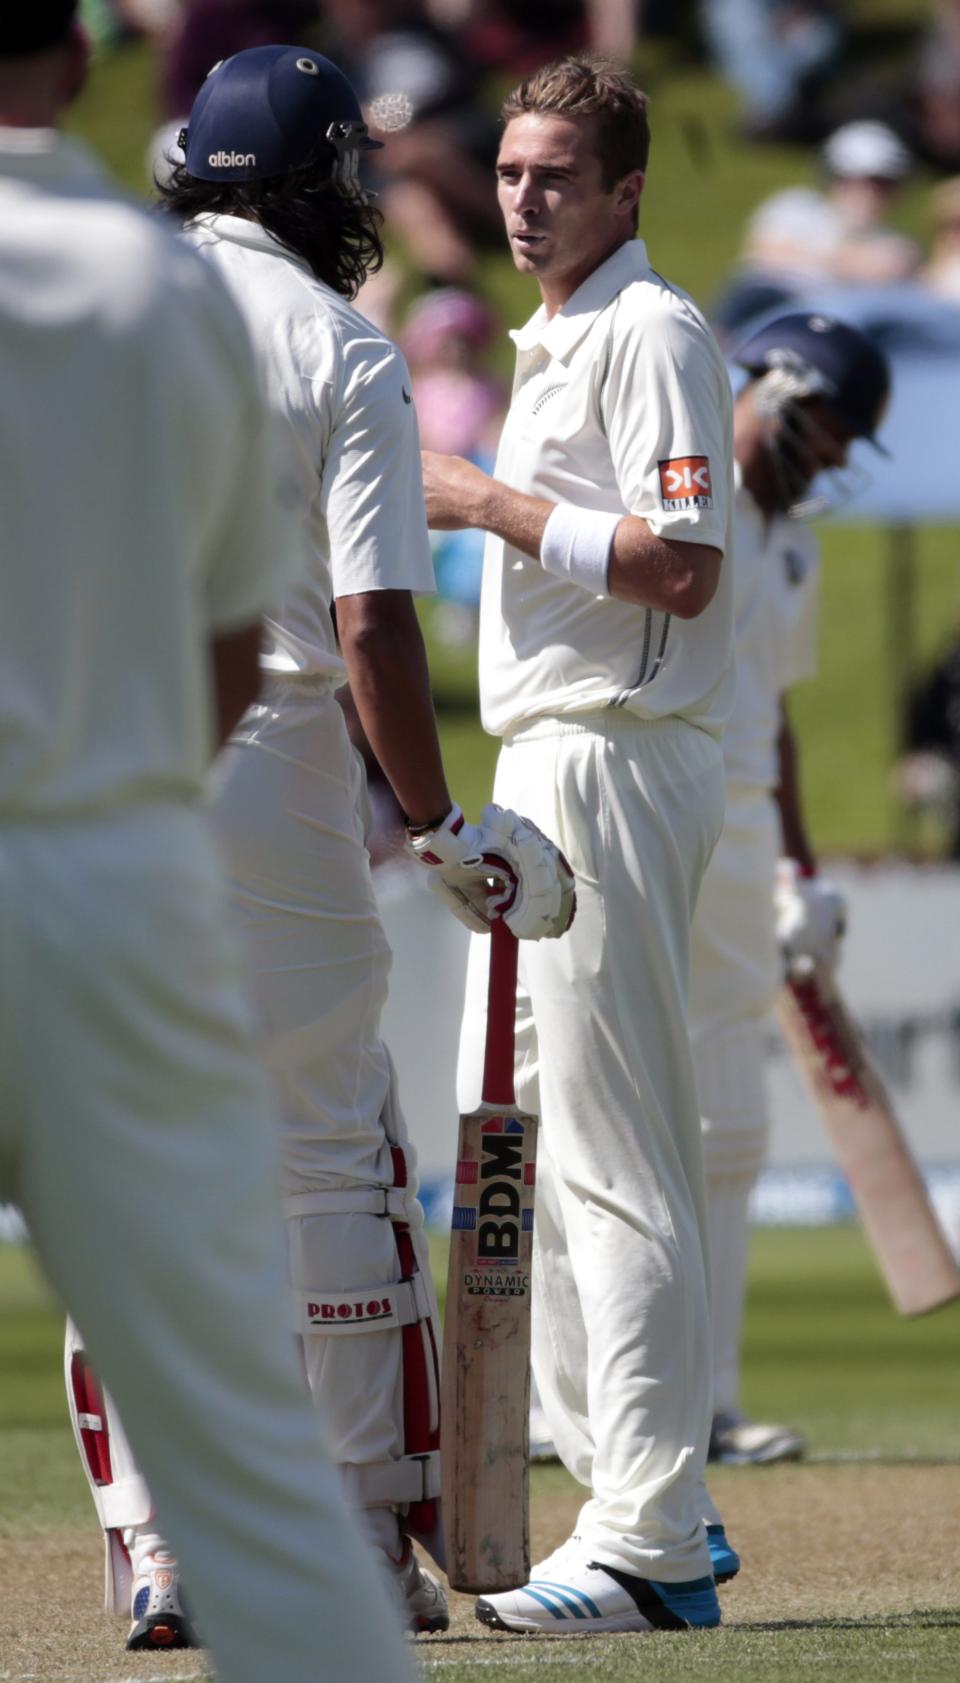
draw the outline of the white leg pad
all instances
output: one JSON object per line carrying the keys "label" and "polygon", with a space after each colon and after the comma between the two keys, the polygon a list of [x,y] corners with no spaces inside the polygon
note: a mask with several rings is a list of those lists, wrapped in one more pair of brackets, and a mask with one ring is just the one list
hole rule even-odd
{"label": "white leg pad", "polygon": [[708,1032],[692,1032],[695,1071],[701,1118],[704,1166],[708,1179],[712,1176],[756,1177],[765,1161],[769,1129],[764,1074],[764,1019],[750,1016],[739,1022],[713,1026]]}
{"label": "white leg pad", "polygon": [[[354,1209],[355,1188],[286,1199],[288,1243],[297,1328],[302,1339],[308,1384],[321,1414],[333,1459],[340,1467],[350,1493],[358,1506],[405,1509],[436,1500],[440,1493],[439,1452],[438,1318],[424,1236],[404,1222]],[[317,1213],[289,1214],[295,1204]],[[384,1194],[375,1194],[382,1209]]]}
{"label": "white leg pad", "polygon": [[105,1546],[105,1609],[113,1614],[129,1615],[133,1579],[129,1554],[124,1539],[124,1532],[147,1522],[153,1510],[149,1491],[138,1469],[116,1408],[89,1365],[80,1332],[68,1319],[65,1340],[65,1372],[68,1409],[82,1463],[103,1533]]}
{"label": "white leg pad", "polygon": [[734,1413],[739,1409],[742,1324],[745,1298],[749,1233],[748,1224],[749,1201],[754,1181],[753,1175],[741,1178],[707,1175],[708,1230],[711,1258],[710,1287],[715,1413]]}

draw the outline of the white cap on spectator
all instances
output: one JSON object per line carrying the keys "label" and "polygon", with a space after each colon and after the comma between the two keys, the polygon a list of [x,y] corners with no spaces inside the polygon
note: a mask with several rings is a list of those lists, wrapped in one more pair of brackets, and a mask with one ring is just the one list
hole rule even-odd
{"label": "white cap on spectator", "polygon": [[866,120],[846,124],[833,133],[825,143],[822,156],[825,166],[831,175],[843,177],[875,177],[896,181],[902,180],[910,171],[911,155],[893,130],[879,122]]}

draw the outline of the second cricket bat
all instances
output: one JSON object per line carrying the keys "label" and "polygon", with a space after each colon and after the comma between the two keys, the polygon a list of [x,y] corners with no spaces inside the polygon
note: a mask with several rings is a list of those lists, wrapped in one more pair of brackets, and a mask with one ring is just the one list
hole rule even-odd
{"label": "second cricket bat", "polygon": [[897,1310],[907,1316],[922,1314],[960,1297],[960,1272],[948,1246],[882,1080],[867,1053],[860,1032],[828,975],[815,970],[809,977],[790,979],[781,994],[778,1010],[779,1025],[799,1062],[836,1150],[841,1168],[856,1201],[867,1237]]}
{"label": "second cricket bat", "polygon": [[537,1118],[516,1108],[514,1090],[517,941],[501,918],[492,924],[486,1046],[481,1106],[460,1120],[445,1317],[441,1432],[444,1524],[449,1582],[454,1589],[479,1593],[504,1590],[527,1582],[530,1562],[528,1480],[531,1271],[534,1204]]}

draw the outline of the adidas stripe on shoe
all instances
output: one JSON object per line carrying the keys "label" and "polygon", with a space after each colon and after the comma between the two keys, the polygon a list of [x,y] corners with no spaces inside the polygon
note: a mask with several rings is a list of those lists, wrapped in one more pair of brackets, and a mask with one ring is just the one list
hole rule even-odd
{"label": "adidas stripe on shoe", "polygon": [[592,1561],[586,1553],[566,1547],[533,1569],[529,1582],[519,1589],[479,1598],[474,1609],[479,1622],[493,1628],[571,1636],[606,1631],[642,1632],[714,1628],[721,1618],[713,1576],[676,1584],[656,1582]]}

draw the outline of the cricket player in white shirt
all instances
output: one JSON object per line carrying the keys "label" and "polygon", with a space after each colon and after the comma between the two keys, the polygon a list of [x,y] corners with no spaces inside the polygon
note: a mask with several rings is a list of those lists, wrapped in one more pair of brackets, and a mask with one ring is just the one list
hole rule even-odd
{"label": "cricket player in white shirt", "polygon": [[[268,1080],[249,1052],[255,1031],[202,792],[212,750],[256,694],[261,609],[303,564],[302,547],[280,501],[260,383],[243,321],[222,284],[187,247],[113,191],[87,152],[58,135],[56,122],[85,77],[86,44],[75,24],[76,0],[6,4],[0,17],[0,460],[4,594],[0,734],[0,1007],[6,1028],[0,1074],[0,1194],[21,1204],[39,1259],[117,1400],[192,1588],[194,1609],[224,1683],[412,1679],[398,1625],[326,1460],[287,1328],[288,1297]],[[81,1420],[88,1440],[103,1447],[102,1418],[93,1408]]]}
{"label": "cricket player in white shirt", "polygon": [[799,516],[811,509],[810,482],[823,471],[835,477],[855,436],[872,439],[889,397],[889,373],[883,355],[860,331],[823,315],[791,313],[762,326],[734,356],[751,376],[734,404],[734,431],[738,477],[734,555],[737,684],[733,711],[724,739],[728,806],[722,835],[704,879],[692,930],[691,1031],[702,1118],[710,1239],[715,1411],[709,1458],[736,1465],[796,1458],[804,1452],[803,1439],[787,1427],[750,1421],[740,1409],[740,1347],[746,1276],[749,1198],[766,1154],[768,1122],[764,1082],[764,1024],[782,976],[782,952],[828,965],[835,961],[845,904],[835,888],[818,877],[814,851],[803,818],[794,744],[784,692],[815,673],[819,556],[815,537]]}
{"label": "cricket player in white shirt", "polygon": [[[214,816],[223,844],[281,1106],[283,1186],[291,1276],[307,1377],[333,1455],[413,1631],[439,1631],[449,1623],[443,1590],[411,1549],[413,1534],[440,1556],[437,1319],[415,1165],[380,1024],[391,959],[374,894],[365,840],[365,779],[334,694],[347,678],[367,735],[408,817],[411,848],[448,904],[475,931],[487,932],[497,904],[484,854],[505,858],[519,884],[506,921],[524,939],[560,935],[573,915],[573,878],[554,845],[512,811],[490,806],[470,825],[447,791],[413,593],[434,590],[409,374],[400,352],[348,302],[382,254],[378,217],[358,184],[359,156],[370,141],[352,86],[329,60],[305,48],[275,46],[242,52],[211,70],[182,138],[185,157],[163,190],[167,208],[186,223],[186,237],[235,294],[261,353],[272,407],[288,444],[288,487],[310,552],[307,576],[273,604],[268,622],[263,699],[241,723],[218,769]],[[114,1557],[130,1528],[154,1562],[159,1545],[142,1481],[121,1450],[124,1488],[96,1498]],[[151,1566],[133,1586],[148,1622],[178,1608],[166,1558],[160,1587]]]}
{"label": "cricket player in white shirt", "polygon": [[[644,97],[621,69],[592,60],[568,60],[534,74],[507,99],[498,168],[500,202],[515,265],[538,281],[543,306],[518,334],[515,386],[493,478],[455,457],[425,457],[428,517],[434,526],[487,529],[480,630],[481,707],[485,728],[503,739],[494,790],[499,801],[522,795],[535,820],[556,835],[577,876],[578,915],[566,940],[522,949],[517,1099],[542,1117],[536,1227],[533,1366],[545,1413],[563,1462],[591,1492],[569,1542],[533,1569],[528,1586],[480,1600],[477,1615],[491,1626],[555,1633],[712,1627],[721,1618],[714,1580],[737,1569],[703,1482],[711,1419],[710,1357],[700,1125],[687,1023],[690,924],[702,876],[721,829],[724,797],[720,738],[733,695],[731,390],[716,343],[690,299],[656,273],[636,232],[649,140]],[[471,951],[461,1053],[461,1107],[476,1103],[484,1022],[482,948]]]}

